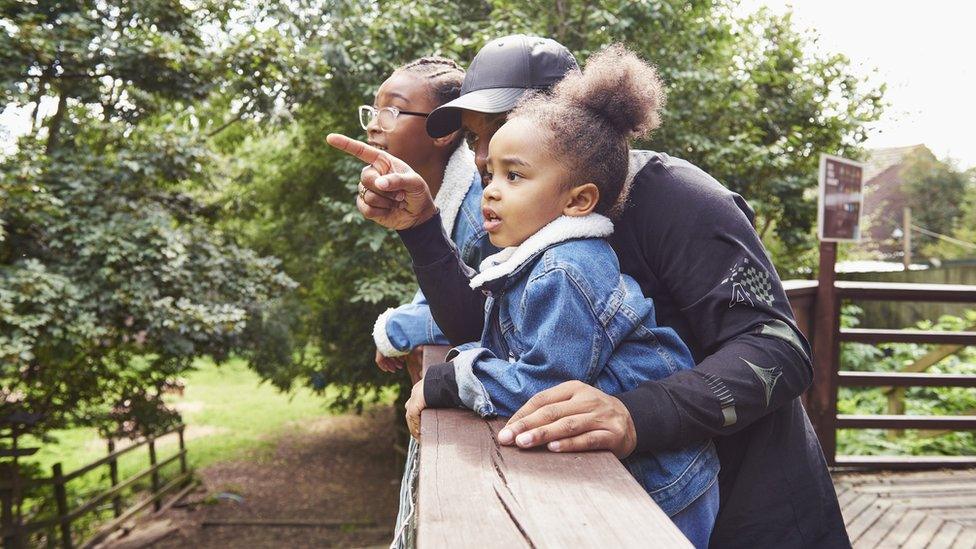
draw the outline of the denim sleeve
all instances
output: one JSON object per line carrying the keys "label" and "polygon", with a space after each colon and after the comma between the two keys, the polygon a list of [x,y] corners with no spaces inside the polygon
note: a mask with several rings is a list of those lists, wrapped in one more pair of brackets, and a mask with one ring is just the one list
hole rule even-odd
{"label": "denim sleeve", "polygon": [[606,337],[586,298],[565,271],[555,268],[535,278],[528,283],[520,306],[525,313],[519,325],[520,340],[530,343],[518,356],[500,357],[487,348],[466,349],[453,359],[459,396],[464,404],[483,416],[493,415],[510,416],[536,393],[569,380],[592,381],[597,372],[597,366],[605,361]]}
{"label": "denim sleeve", "polygon": [[378,349],[385,357],[402,356],[414,348],[421,345],[447,345],[448,341],[434,321],[426,298],[422,292],[418,290],[413,300],[409,303],[383,313],[378,319],[374,326],[373,337]]}

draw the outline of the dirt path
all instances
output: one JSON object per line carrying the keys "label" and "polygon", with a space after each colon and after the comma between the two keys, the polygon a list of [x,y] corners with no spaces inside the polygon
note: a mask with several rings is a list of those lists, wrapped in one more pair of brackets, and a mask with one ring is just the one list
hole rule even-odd
{"label": "dirt path", "polygon": [[[247,547],[346,547],[379,546],[389,543],[397,510],[398,472],[399,455],[393,451],[394,429],[393,409],[385,406],[360,416],[346,415],[319,419],[313,424],[295,428],[293,433],[283,433],[272,456],[258,459],[222,463],[197,472],[204,486],[185,497],[184,501],[202,503],[168,511],[162,517],[179,528],[151,546],[163,549]],[[304,525],[337,521],[346,522],[343,526],[330,528]],[[226,522],[262,522],[259,526],[230,525]],[[285,521],[300,522],[303,526],[272,524]],[[239,503],[230,495],[215,497],[219,493],[235,494],[241,498]],[[371,523],[363,526],[351,526],[347,523]]]}

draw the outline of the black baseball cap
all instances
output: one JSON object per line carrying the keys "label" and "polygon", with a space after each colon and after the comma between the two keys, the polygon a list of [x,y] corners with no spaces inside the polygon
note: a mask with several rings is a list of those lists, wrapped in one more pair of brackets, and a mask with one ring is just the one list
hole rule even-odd
{"label": "black baseball cap", "polygon": [[564,77],[568,71],[580,69],[570,50],[552,39],[517,34],[498,38],[487,43],[473,59],[465,75],[459,97],[437,108],[428,116],[426,124],[427,133],[433,137],[441,137],[461,128],[461,110],[468,110],[484,113],[500,113],[512,110],[521,96],[529,89],[547,90]]}

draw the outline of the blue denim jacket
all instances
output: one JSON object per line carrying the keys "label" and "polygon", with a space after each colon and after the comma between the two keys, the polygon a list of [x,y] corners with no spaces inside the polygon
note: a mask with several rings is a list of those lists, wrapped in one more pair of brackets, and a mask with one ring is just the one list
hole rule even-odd
{"label": "blue denim jacket", "polygon": [[[476,269],[482,260],[498,251],[497,247],[492,246],[484,229],[481,208],[482,186],[473,155],[466,145],[462,143],[452,155],[447,165],[442,185],[435,199],[435,205],[439,208],[444,228],[458,248],[461,260]],[[403,356],[416,346],[431,344],[448,345],[448,341],[434,321],[425,297],[419,289],[412,301],[394,309],[389,309],[380,316],[374,325],[373,337],[378,350],[386,356]]]}
{"label": "blue denim jacket", "polygon": [[[487,292],[486,321],[480,345],[468,344],[455,349],[453,361],[460,400],[482,416],[498,415],[510,416],[534,394],[568,380],[582,380],[611,395],[631,390],[644,381],[660,379],[695,365],[689,350],[672,329],[656,326],[653,302],[645,297],[635,280],[620,273],[617,257],[603,237],[613,232],[611,220],[595,214],[585,217],[559,217],[516,248],[508,248],[486,260],[470,284]],[[622,461],[668,516],[683,510],[716,482],[719,463],[711,440],[676,451],[636,454]]]}

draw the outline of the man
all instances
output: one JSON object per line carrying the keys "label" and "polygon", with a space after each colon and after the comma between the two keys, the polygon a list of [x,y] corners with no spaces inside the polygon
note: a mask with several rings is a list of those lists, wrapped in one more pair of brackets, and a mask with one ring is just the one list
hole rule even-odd
{"label": "man", "polygon": [[[612,397],[580,382],[568,382],[538,394],[513,417],[499,435],[501,443],[529,447],[545,444],[553,451],[608,449],[621,458],[636,452],[673,449],[714,437],[721,463],[720,484],[721,507],[710,543],[717,547],[845,547],[850,545],[818,440],[798,398],[812,381],[809,346],[796,326],[784,289],[752,225],[753,213],[746,201],[693,165],[659,152],[633,151],[630,161],[631,197],[610,241],[620,259],[621,270],[637,280],[646,296],[654,298],[658,323],[674,328],[691,349],[697,367]],[[480,339],[485,295],[467,286],[470,273],[440,227],[439,218],[423,180],[392,156],[341,136],[330,136],[328,142],[372,164],[363,171],[358,208],[367,218],[399,231],[438,324],[454,344]],[[517,35],[488,42],[471,63],[459,98],[435,110],[427,120],[428,133],[435,137],[462,128],[469,134],[479,169],[484,173],[488,141],[526,90],[546,90],[577,65],[570,52],[554,41]],[[418,399],[437,404],[456,392],[453,368],[448,363],[431,367]]]}

